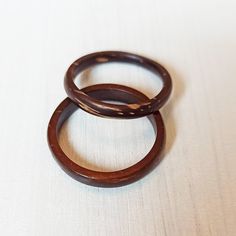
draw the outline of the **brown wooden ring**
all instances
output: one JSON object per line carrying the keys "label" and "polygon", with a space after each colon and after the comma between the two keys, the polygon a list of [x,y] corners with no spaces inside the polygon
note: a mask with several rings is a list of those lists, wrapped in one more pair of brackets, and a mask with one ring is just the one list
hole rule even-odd
{"label": "brown wooden ring", "polygon": [[[161,115],[158,111],[147,117],[151,120],[156,133],[156,139],[153,146],[147,155],[141,160],[135,164],[127,168],[112,172],[101,172],[87,169],[77,164],[67,157],[61,148],[58,142],[58,135],[62,125],[65,121],[78,107],[70,98],[66,98],[56,109],[51,118],[48,127],[48,143],[53,155],[58,163],[66,173],[75,179],[85,184],[94,186],[105,187],[116,187],[128,184],[138,180],[148,173],[160,162],[165,142],[165,127]],[[124,86],[112,84],[101,84],[87,87],[82,90],[96,99],[102,99],[125,102],[130,102],[145,101],[149,99],[146,96],[134,89]]]}
{"label": "brown wooden ring", "polygon": [[[80,58],[70,65],[66,73],[64,82],[64,86],[68,96],[84,110],[92,114],[99,116],[107,117],[130,118],[130,119],[145,116],[150,114],[160,109],[165,103],[168,99],[171,93],[172,87],[172,83],[170,75],[164,67],[158,63],[150,59],[137,55],[125,52],[113,51],[103,51],[89,54]],[[84,91],[82,91],[75,85],[74,80],[77,75],[89,67],[99,64],[108,62],[123,62],[135,64],[143,67],[151,71],[160,76],[163,82],[163,87],[159,94],[153,98],[140,103],[131,103],[124,105],[110,104],[96,99],[92,97],[87,95]]]}

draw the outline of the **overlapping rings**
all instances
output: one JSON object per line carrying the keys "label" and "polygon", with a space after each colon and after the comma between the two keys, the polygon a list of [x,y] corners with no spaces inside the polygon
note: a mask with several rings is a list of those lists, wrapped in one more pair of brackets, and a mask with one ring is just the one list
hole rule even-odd
{"label": "overlapping rings", "polygon": [[[172,83],[171,78],[168,72],[163,66],[156,62],[147,58],[126,52],[112,51],[106,51],[89,54],[80,58],[70,65],[66,73],[64,81],[64,85],[68,96],[56,109],[51,118],[48,127],[48,140],[49,146],[56,160],[65,172],[75,179],[83,183],[94,186],[105,187],[116,187],[128,184],[140,179],[149,172],[160,162],[162,155],[165,142],[165,127],[159,109],[163,106],[170,96],[172,88]],[[111,117],[125,119],[129,119],[147,116],[151,121],[156,132],[156,139],[153,146],[150,151],[143,159],[132,166],[118,171],[108,172],[101,172],[87,169],[74,162],[64,153],[59,144],[58,137],[62,125],[69,116],[78,108],[95,115],[102,117]],[[122,85],[108,84],[99,84],[80,89],[75,85],[74,80],[77,75],[89,67],[108,62],[122,62],[135,64],[143,67],[155,73],[162,79],[163,85],[161,91],[154,98],[150,99],[140,92],[134,89]],[[104,102],[104,100],[116,101],[126,103],[121,105]]]}

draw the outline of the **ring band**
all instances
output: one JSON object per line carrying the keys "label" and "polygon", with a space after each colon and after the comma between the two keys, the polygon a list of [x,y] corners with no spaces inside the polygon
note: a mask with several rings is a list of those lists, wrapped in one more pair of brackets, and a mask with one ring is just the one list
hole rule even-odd
{"label": "ring band", "polygon": [[[144,176],[148,173],[160,162],[165,142],[165,127],[160,112],[158,111],[148,117],[152,122],[153,126],[156,131],[156,139],[153,146],[147,155],[141,160],[135,164],[127,168],[112,172],[101,172],[87,169],[77,164],[67,157],[61,148],[58,142],[58,135],[62,126],[65,121],[73,112],[79,108],[71,99],[67,98],[55,109],[48,126],[48,144],[56,160],[65,172],[75,179],[83,183],[94,186],[105,187],[116,187],[125,185],[136,181]],[[124,86],[112,84],[101,84],[87,87],[83,89],[83,92],[96,99],[100,99],[118,101],[127,103],[130,102],[144,102],[149,99],[143,94],[134,89]]]}
{"label": "ring band", "polygon": [[[109,117],[123,118],[128,119],[140,117],[148,115],[154,112],[159,110],[165,103],[168,99],[171,93],[172,87],[172,83],[170,75],[164,67],[158,63],[150,59],[137,55],[125,52],[113,51],[103,51],[105,52],[100,52],[89,54],[80,58],[70,65],[66,73],[64,81],[64,86],[67,93],[70,98],[84,110],[90,113],[98,116]],[[101,101],[94,98],[86,94],[85,90],[81,90],[75,85],[74,80],[76,76],[84,70],[90,67],[99,64],[106,63],[109,62],[124,62],[138,65],[143,67],[153,72],[161,77],[163,85],[162,89],[158,95],[151,99],[146,99],[142,102],[130,103],[123,105],[112,104]]]}

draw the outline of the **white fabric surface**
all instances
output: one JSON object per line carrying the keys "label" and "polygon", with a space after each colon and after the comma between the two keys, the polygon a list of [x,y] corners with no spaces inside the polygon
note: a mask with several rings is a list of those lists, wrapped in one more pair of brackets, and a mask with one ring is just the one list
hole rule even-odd
{"label": "white fabric surface", "polygon": [[[166,235],[170,236],[181,235],[209,235],[232,236],[236,235],[236,130],[235,126],[236,114],[236,59],[236,2],[228,0],[172,1],[139,0],[101,1],[84,1],[80,0],[66,1],[47,0],[35,1],[0,0],[0,65],[1,69],[0,86],[0,154],[1,158],[0,173],[0,234],[5,236],[10,235],[27,236],[38,235],[50,236],[125,235]],[[170,102],[161,110],[167,129],[167,141],[165,158],[155,170],[141,181],[125,187],[114,189],[93,188],[76,182],[62,171],[52,157],[47,145],[46,132],[48,121],[55,108],[66,96],[63,86],[64,73],[71,62],[84,54],[102,50],[123,50],[141,54],[157,60],[169,70],[173,79],[174,89]],[[118,169],[138,161],[150,148],[154,139],[154,134],[150,125],[146,118],[130,121],[104,120],[78,111],[69,120],[62,133],[61,142],[66,152],[70,153],[73,159],[78,161],[78,156],[83,157],[82,164],[102,169]],[[112,64],[94,68],[87,75],[88,79],[79,81],[82,86],[103,82],[114,82],[129,85],[142,91],[151,96],[158,92],[161,86],[160,81],[152,74],[134,66]],[[68,138],[73,145],[68,146]]]}

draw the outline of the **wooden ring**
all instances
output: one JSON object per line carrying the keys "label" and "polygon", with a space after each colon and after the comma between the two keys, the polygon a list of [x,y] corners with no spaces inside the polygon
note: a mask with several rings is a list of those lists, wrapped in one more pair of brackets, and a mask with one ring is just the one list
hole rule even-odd
{"label": "wooden ring", "polygon": [[[65,121],[78,107],[70,98],[66,98],[56,109],[51,118],[48,127],[48,144],[56,160],[65,172],[75,179],[85,184],[102,187],[116,187],[125,185],[134,182],[141,178],[149,172],[160,162],[165,142],[165,127],[159,110],[148,117],[151,121],[156,132],[156,138],[153,146],[147,155],[141,160],[135,164],[127,168],[118,171],[110,172],[101,172],[88,169],[77,164],[67,157],[61,148],[58,142],[58,135],[62,125]],[[145,95],[135,90],[125,86],[110,84],[101,84],[87,87],[83,89],[84,92],[97,99],[103,99],[123,102],[127,103],[128,102],[147,101],[148,99]]]}
{"label": "wooden ring", "polygon": [[[73,63],[71,65],[68,69],[65,76],[64,85],[66,91],[69,97],[84,110],[90,113],[98,116],[115,117],[128,119],[140,117],[148,115],[160,109],[165,103],[168,99],[171,93],[172,87],[172,83],[170,75],[164,67],[158,63],[150,59],[137,55],[125,52],[113,51],[103,51],[89,54],[80,58]],[[143,102],[137,103],[131,103],[124,105],[120,105],[107,103],[96,99],[88,95],[77,87],[74,82],[75,77],[84,70],[90,67],[99,64],[106,63],[108,62],[123,62],[135,64],[143,67],[153,72],[161,77],[163,84],[162,89],[158,95],[151,99],[147,99]]]}

